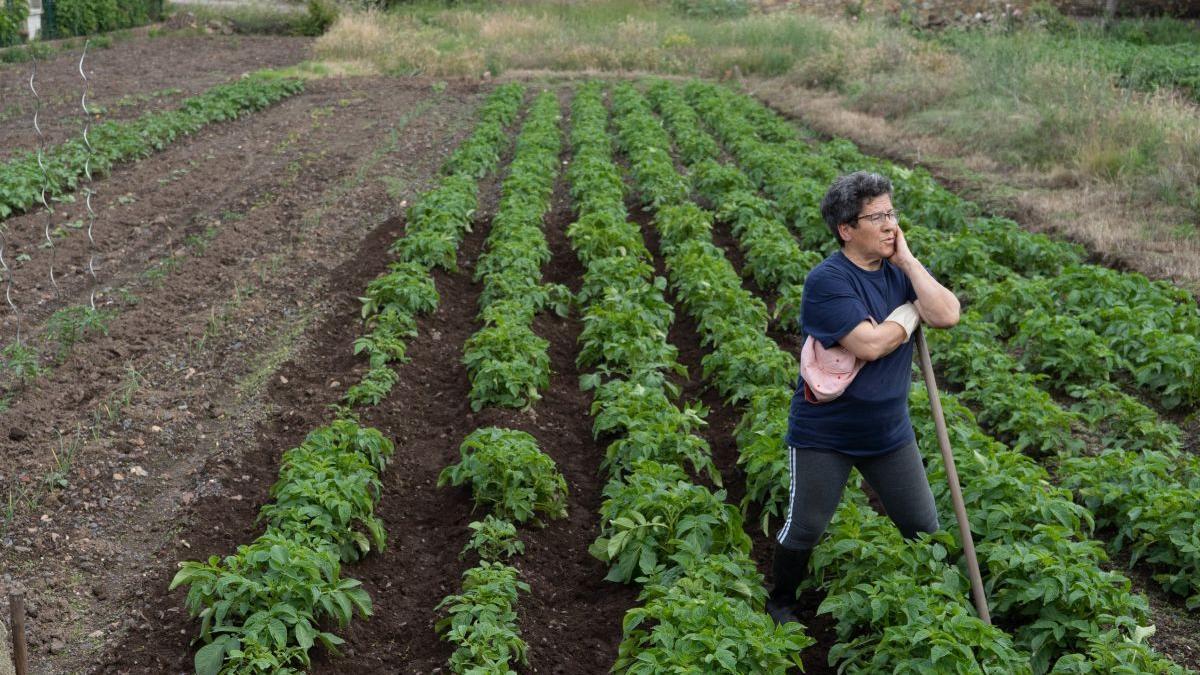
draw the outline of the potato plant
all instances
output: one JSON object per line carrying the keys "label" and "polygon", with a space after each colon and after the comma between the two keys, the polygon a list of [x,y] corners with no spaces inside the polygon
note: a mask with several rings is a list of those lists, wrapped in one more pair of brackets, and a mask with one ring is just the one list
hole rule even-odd
{"label": "potato plant", "polygon": [[[966,408],[952,403],[948,408],[953,445],[973,450],[959,467],[967,486],[968,505],[995,608],[1017,622],[1014,642],[1035,672],[1046,672],[1061,663],[1075,669],[1099,662],[1097,639],[1111,642],[1123,665],[1160,662],[1137,638],[1147,617],[1145,598],[1130,593],[1128,578],[1101,569],[1104,553],[1089,537],[1093,526],[1090,514],[1071,501],[1069,492],[1049,485],[1047,473],[1029,459],[982,435]],[[937,344],[934,353],[949,353],[948,368],[969,379],[966,396],[978,396],[979,385],[993,388],[986,410],[1010,424],[1009,431],[1024,435],[1027,444],[1047,450],[1076,451],[1081,445],[1069,434],[1078,418],[1058,407],[1031,379],[1022,381],[1020,367],[1008,356],[994,349],[998,327],[974,318],[942,337],[963,340],[958,352]],[[692,85],[688,92],[714,126],[742,127],[722,130],[726,144],[740,161],[762,168],[750,177],[769,194],[790,178],[786,169],[771,175],[764,158],[795,155],[800,166],[853,160],[858,152],[845,144],[826,144],[818,157],[804,146],[764,143],[739,115],[729,113],[731,96],[706,85]],[[980,244],[969,253],[985,263],[975,268],[991,270],[982,283],[967,280],[973,298],[990,283],[1010,283],[1018,273],[1056,273],[1075,265],[1079,258],[1069,249],[1053,244],[1040,254],[1035,249],[1044,242],[1016,233],[1005,223],[992,223],[999,232],[976,237]],[[917,206],[920,215],[969,243],[964,212],[954,213],[954,199],[918,172],[901,172],[898,192],[933,203]],[[901,667],[885,659],[888,651],[911,653],[911,638],[891,642],[887,636],[863,652],[861,640],[838,648],[836,657],[852,670]],[[762,467],[771,443],[752,433],[755,426],[769,430],[772,417],[760,407],[744,418],[739,434],[755,452],[753,460]],[[911,406],[925,452],[937,456],[927,406],[920,399],[920,387]],[[1110,392],[1101,409],[1119,410],[1144,423],[1149,420]],[[939,467],[931,464],[931,481],[945,512],[948,502]],[[786,393],[781,389],[760,399],[762,405],[782,405]],[[851,607],[833,594],[825,607],[843,614]],[[873,592],[896,594],[915,585],[907,580],[891,591],[880,588]],[[946,271],[964,263],[965,259],[937,261]],[[856,542],[845,547],[861,560],[864,545]],[[936,657],[954,659],[953,650],[941,650]],[[1022,400],[1023,409],[1013,410],[1011,400]],[[1011,663],[993,671],[1011,673]],[[925,231],[913,227],[915,242]],[[880,567],[876,562],[869,573],[877,577]],[[757,491],[768,496],[774,493],[768,488]],[[871,621],[880,618],[873,608]]]}
{"label": "potato plant", "polygon": [[[202,675],[222,673],[296,673],[310,665],[309,650],[318,643],[335,655],[342,640],[328,630],[331,626],[345,627],[354,615],[370,616],[372,603],[358,581],[342,578],[340,565],[382,548],[386,540],[383,524],[373,513],[382,491],[380,477],[395,447],[377,431],[340,419],[311,433],[300,446],[284,454],[279,478],[259,516],[267,524],[267,532],[229,557],[182,563],[170,587],[188,586],[186,606],[192,616],[201,619],[200,641],[204,643],[195,656],[196,671]],[[366,332],[354,342],[354,352],[368,355],[371,367],[363,381],[349,388],[345,399],[356,405],[376,404],[386,395],[398,377],[388,364],[405,359],[405,340],[416,335],[415,314],[435,310],[439,299],[428,269],[447,262],[444,241],[450,244],[449,265],[474,208],[476,178],[458,174],[448,176],[409,211],[422,240],[415,245],[393,247],[403,258],[369,285],[362,300]],[[513,119],[524,90],[517,84],[499,88],[485,105],[486,123]],[[496,158],[504,135],[487,132],[469,138],[471,160],[460,160],[474,172],[491,168],[481,144],[493,144]],[[439,212],[439,204],[466,206],[459,211]],[[497,541],[498,547],[508,550],[520,543]]]}
{"label": "potato plant", "polygon": [[438,479],[438,485],[470,485],[476,505],[490,508],[495,515],[521,523],[530,521],[541,525],[541,518],[552,519],[566,517],[567,485],[552,459],[538,448],[536,439],[524,431],[488,427],[472,431],[460,445],[461,462],[443,469]]}
{"label": "potato plant", "polygon": [[318,642],[334,652],[341,640],[321,627],[329,620],[344,628],[354,615],[370,616],[372,603],[358,581],[341,577],[340,562],[355,560],[371,546],[382,547],[384,530],[372,514],[378,497],[378,475],[393,452],[393,445],[378,432],[342,419],[311,433],[299,447],[286,453],[279,481],[270,491],[275,501],[264,506],[260,516],[268,522],[267,531],[252,544],[240,546],[235,554],[222,558],[213,555],[205,562],[183,562],[169,588],[188,586],[186,606],[191,616],[201,619],[200,640],[206,643],[196,654],[197,673],[273,673],[286,668],[306,667],[309,663],[308,651]]}
{"label": "potato plant", "polygon": [[435,627],[445,640],[457,645],[449,663],[451,671],[457,673],[515,673],[513,665],[528,665],[527,653],[528,647],[520,635],[515,607],[520,591],[530,592],[529,586],[519,580],[519,572],[514,568],[498,562],[484,562],[465,572],[462,593],[445,597],[435,609],[445,612],[446,616],[438,621]]}
{"label": "potato plant", "polygon": [[45,184],[47,198],[65,194],[76,189],[88,169],[93,176],[105,175],[117,163],[141,158],[164,148],[178,137],[192,134],[208,124],[235,119],[244,114],[262,109],[282,99],[300,92],[304,86],[300,80],[278,77],[264,71],[252,74],[232,83],[215,86],[204,93],[187,99],[175,110],[147,113],[133,121],[112,121],[91,125],[88,135],[90,147],[80,139],[69,140],[46,150],[40,166],[37,152],[27,152],[0,164],[0,220],[41,203],[41,190]]}
{"label": "potato plant", "polygon": [[[600,538],[590,548],[595,556],[610,563],[609,579],[646,583],[645,605],[627,612],[624,638],[614,670],[637,672],[764,672],[778,672],[796,663],[797,651],[809,644],[800,626],[777,630],[761,611],[765,593],[748,555],[749,545],[737,508],[725,503],[723,492],[713,492],[688,480],[686,466],[717,481],[706,445],[694,432],[704,424],[704,410],[693,404],[677,404],[678,390],[668,375],[687,372],[677,363],[675,347],[665,339],[675,314],[663,296],[667,281],[654,275],[639,226],[628,221],[619,171],[614,164],[599,84],[589,83],[579,89],[573,107],[572,143],[576,153],[567,174],[578,217],[566,231],[576,254],[586,268],[580,296],[585,326],[578,363],[593,370],[583,377],[583,387],[594,390],[594,433],[612,438],[604,462],[609,474]],[[667,152],[644,160],[636,170],[656,187],[641,189],[648,199],[666,203],[686,196],[685,185],[673,172]],[[694,636],[695,642],[673,639],[681,635]],[[671,611],[682,602],[687,611]]]}
{"label": "potato plant", "polygon": [[475,521],[467,525],[473,534],[459,557],[465,557],[469,551],[475,551],[481,561],[496,562],[525,552],[524,543],[519,539],[515,525],[511,522],[489,514],[481,521]]}
{"label": "potato plant", "polygon": [[561,144],[558,101],[554,94],[546,91],[535,99],[516,143],[516,152],[501,190],[502,196],[475,273],[476,280],[484,282],[479,304],[485,325],[465,342],[463,359],[471,382],[470,398],[473,411],[490,406],[528,408],[540,399],[540,391],[549,386],[550,372],[549,343],[531,330],[535,313],[552,306],[565,314],[570,294],[565,288],[542,285],[541,268],[551,257],[541,223],[548,209],[559,167],[558,156]]}

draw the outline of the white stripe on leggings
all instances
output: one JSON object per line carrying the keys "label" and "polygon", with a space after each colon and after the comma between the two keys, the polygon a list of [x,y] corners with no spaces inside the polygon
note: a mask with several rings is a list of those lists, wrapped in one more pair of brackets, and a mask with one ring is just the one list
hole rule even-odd
{"label": "white stripe on leggings", "polygon": [[789,531],[792,520],[795,497],[796,483],[796,467],[795,462],[796,452],[792,447],[788,446],[790,473],[789,508],[787,518],[777,538],[778,543],[783,544]]}

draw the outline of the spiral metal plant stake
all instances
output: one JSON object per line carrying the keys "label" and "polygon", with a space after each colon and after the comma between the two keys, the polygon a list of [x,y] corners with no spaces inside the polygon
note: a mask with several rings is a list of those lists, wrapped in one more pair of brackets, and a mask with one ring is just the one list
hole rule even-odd
{"label": "spiral metal plant stake", "polygon": [[21,314],[12,297],[12,290],[13,284],[11,271],[7,263],[4,258],[4,252],[7,246],[6,227],[0,227],[0,269],[3,273],[5,286],[5,299],[14,314],[16,318],[16,335],[15,342],[19,346],[21,342]]}
{"label": "spiral metal plant stake", "polygon": [[93,235],[93,229],[96,218],[92,205],[92,199],[94,192],[92,188],[93,180],[90,168],[90,163],[94,150],[90,143],[88,136],[90,125],[90,112],[87,106],[87,99],[90,88],[90,84],[83,67],[90,41],[89,39],[84,45],[80,60],[78,69],[84,84],[81,100],[81,105],[84,114],[83,139],[87,152],[85,159],[84,173],[87,181],[84,191],[88,218],[86,230],[89,250],[88,269],[92,281],[89,299],[89,303],[92,311],[96,311],[95,298],[98,282],[95,270],[96,245]]}
{"label": "spiral metal plant stake", "polygon": [[44,237],[51,251],[51,259],[49,269],[49,277],[56,296],[61,297],[54,270],[56,262],[56,249],[51,234],[53,214],[46,195],[48,187],[49,178],[44,158],[45,152],[45,136],[40,126],[39,119],[41,103],[40,98],[35,86],[35,82],[37,71],[37,62],[36,53],[31,60],[32,68],[29,85],[35,99],[35,106],[33,123],[38,139],[37,161],[43,176],[43,182],[40,194],[40,200],[46,212],[44,231]]}

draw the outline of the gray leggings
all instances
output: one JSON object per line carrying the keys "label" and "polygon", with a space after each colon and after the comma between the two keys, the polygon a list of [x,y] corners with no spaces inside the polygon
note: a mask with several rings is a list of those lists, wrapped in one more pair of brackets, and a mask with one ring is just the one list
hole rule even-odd
{"label": "gray leggings", "polygon": [[938,515],[919,451],[914,443],[879,457],[855,457],[836,452],[790,448],[791,472],[791,497],[788,517],[777,536],[777,541],[787,549],[805,550],[814,548],[827,527],[839,503],[851,469],[856,467],[880,498],[888,515],[906,538],[914,538],[918,533],[936,531],[939,527]]}

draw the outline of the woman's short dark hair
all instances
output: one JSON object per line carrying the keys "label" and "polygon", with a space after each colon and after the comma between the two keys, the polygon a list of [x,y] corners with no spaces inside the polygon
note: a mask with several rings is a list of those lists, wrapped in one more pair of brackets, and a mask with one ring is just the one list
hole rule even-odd
{"label": "woman's short dark hair", "polygon": [[892,184],[888,178],[879,174],[863,171],[859,171],[838,177],[831,186],[821,201],[820,207],[823,218],[841,247],[845,244],[838,231],[838,226],[842,223],[850,223],[852,227],[858,226],[856,219],[865,202],[883,195],[892,195]]}

